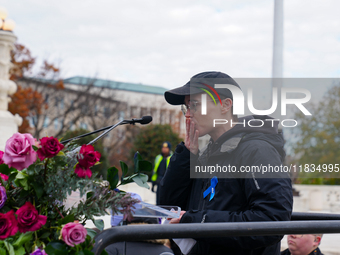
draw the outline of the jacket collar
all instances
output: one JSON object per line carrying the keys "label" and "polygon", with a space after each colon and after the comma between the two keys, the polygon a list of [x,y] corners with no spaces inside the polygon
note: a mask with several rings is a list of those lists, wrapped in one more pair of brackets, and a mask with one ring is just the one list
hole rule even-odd
{"label": "jacket collar", "polygon": [[207,163],[208,157],[213,156],[217,156],[226,153],[226,152],[230,154],[230,153],[236,149],[241,141],[245,135],[245,133],[240,133],[233,136],[231,137],[225,141],[224,142],[218,141],[214,143],[212,139],[210,139],[209,143],[200,151],[199,156],[199,161],[202,163]]}

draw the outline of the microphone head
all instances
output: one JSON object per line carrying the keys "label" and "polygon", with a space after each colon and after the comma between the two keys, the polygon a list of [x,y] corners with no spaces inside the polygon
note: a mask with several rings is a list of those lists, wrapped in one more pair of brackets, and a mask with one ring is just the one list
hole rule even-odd
{"label": "microphone head", "polygon": [[145,125],[145,124],[149,124],[152,120],[152,116],[143,116],[141,121],[140,124]]}

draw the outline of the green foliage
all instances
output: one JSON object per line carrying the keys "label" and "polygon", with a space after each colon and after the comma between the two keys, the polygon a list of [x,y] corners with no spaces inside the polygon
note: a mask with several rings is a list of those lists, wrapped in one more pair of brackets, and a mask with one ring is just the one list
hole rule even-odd
{"label": "green foliage", "polygon": [[[100,160],[101,164],[96,165],[92,167],[92,171],[100,174],[105,179],[107,178],[106,173],[107,175],[107,169],[109,168],[108,157],[104,149],[103,142],[102,138],[93,144],[95,151],[97,151],[101,153],[101,158]],[[90,131],[83,129],[77,129],[72,131],[68,131],[67,133],[62,136],[62,140],[66,140],[84,134],[89,133]],[[74,141],[76,144],[80,146],[88,143],[97,137],[98,134],[93,134],[79,139]]]}
{"label": "green foliage", "polygon": [[[119,163],[123,174],[119,178],[119,170],[114,167],[108,169],[109,182],[104,180],[94,172],[91,177],[81,178],[75,173],[74,168],[78,162],[77,157],[78,151],[73,150],[79,146],[71,143],[55,156],[51,158],[45,158],[42,162],[38,157],[32,165],[20,171],[14,168],[10,168],[4,164],[0,165],[0,172],[9,176],[7,182],[0,178],[0,183],[5,189],[7,197],[0,211],[1,215],[7,213],[11,210],[16,211],[29,202],[40,215],[47,217],[46,224],[36,231],[23,233],[17,232],[4,240],[0,240],[0,254],[9,254],[22,255],[31,253],[37,248],[45,249],[48,254],[90,254],[94,244],[94,233],[89,231],[84,242],[73,247],[68,246],[60,237],[61,230],[65,224],[72,222],[82,224],[91,219],[99,230],[103,230],[104,224],[102,220],[95,220],[93,216],[102,216],[106,214],[121,212],[128,218],[132,216],[131,211],[132,205],[138,201],[122,191],[115,190],[119,186],[133,181],[143,187],[148,187],[147,182],[148,177],[139,171],[151,171],[152,167],[151,163],[144,161],[137,152],[135,159],[135,169],[136,173],[126,178],[128,167],[124,162]],[[68,209],[62,204],[73,191],[79,191],[81,199],[78,204]]]}
{"label": "green foliage", "polygon": [[[296,143],[292,145],[295,155],[297,155],[296,164],[304,168],[305,164],[309,165],[314,164],[315,170],[307,172],[302,171],[298,177],[297,183],[308,184],[340,184],[339,171],[336,171],[334,165],[340,163],[340,137],[339,133],[340,127],[340,84],[335,86],[334,86],[328,90],[321,101],[316,105],[308,106],[312,113],[312,116],[306,116],[300,112],[294,118],[298,120],[300,128],[295,135]],[[324,172],[323,170],[327,168]]]}
{"label": "green foliage", "polygon": [[175,148],[182,140],[177,133],[173,132],[173,131],[170,125],[162,125],[159,124],[155,125],[149,125],[144,128],[140,130],[140,132],[135,138],[133,146],[132,153],[139,151],[144,160],[154,162],[156,156],[161,153],[162,144],[166,141],[170,142],[172,146],[172,150],[176,149]]}
{"label": "green foliage", "polygon": [[[149,187],[147,183],[149,177],[141,172],[146,172],[151,173],[152,169],[152,165],[151,162],[150,162],[143,160],[139,152],[136,152],[134,156],[134,161],[135,165],[134,168],[134,172],[132,175],[128,176],[127,175],[129,167],[128,167],[126,163],[120,161],[121,171],[121,176],[119,179],[119,170],[115,167],[108,169],[108,181],[112,190],[121,185],[127,184],[133,182],[142,187],[148,188],[149,190]],[[121,183],[118,185],[119,181]]]}

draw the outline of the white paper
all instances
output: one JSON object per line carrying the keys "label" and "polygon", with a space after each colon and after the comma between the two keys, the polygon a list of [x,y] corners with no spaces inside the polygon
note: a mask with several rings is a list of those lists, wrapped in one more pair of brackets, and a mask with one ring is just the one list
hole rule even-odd
{"label": "white paper", "polygon": [[[183,254],[186,255],[188,254],[196,243],[197,241],[191,238],[176,238],[178,239],[173,239],[173,240],[178,246]],[[166,220],[161,224],[169,224],[170,220]]]}

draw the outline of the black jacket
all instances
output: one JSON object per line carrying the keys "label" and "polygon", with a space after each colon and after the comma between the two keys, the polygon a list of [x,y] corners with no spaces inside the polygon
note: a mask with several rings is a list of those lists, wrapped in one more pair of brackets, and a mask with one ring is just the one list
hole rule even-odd
{"label": "black jacket", "polygon": [[[245,173],[242,179],[239,174],[236,178],[219,178],[214,197],[210,202],[210,195],[203,199],[203,193],[210,185],[210,179],[190,179],[190,168],[198,164],[205,166],[218,164],[236,166],[238,170],[242,166],[258,166],[263,165],[280,166],[284,160],[283,139],[282,135],[277,133],[277,125],[271,127],[273,122],[267,121],[262,128],[254,128],[247,126],[237,125],[221,136],[216,142],[210,141],[205,151],[199,156],[191,154],[182,142],[178,145],[174,154],[171,159],[168,169],[161,183],[161,194],[160,203],[166,205],[177,205],[187,212],[182,216],[181,223],[220,222],[274,221],[286,221],[290,220],[293,202],[291,180],[286,172],[278,178],[263,178],[260,173]],[[196,245],[190,254],[234,254],[240,255],[245,254],[249,255],[268,254],[272,255],[280,254],[280,241],[283,236],[253,236],[251,237],[239,237],[209,238],[199,239]],[[256,116],[252,117],[246,117],[246,121],[255,117],[268,119],[268,116]],[[255,121],[251,124],[255,126]]]}
{"label": "black jacket", "polygon": [[[318,247],[317,249],[313,250],[309,255],[323,255]],[[290,249],[287,249],[283,251],[282,250],[281,255],[291,255],[290,251],[288,250]]]}
{"label": "black jacket", "polygon": [[172,250],[161,244],[150,243],[146,242],[120,242],[110,245],[105,249],[108,254],[109,255],[137,255],[135,254],[142,255],[159,255],[163,253],[169,254],[173,254]]}

